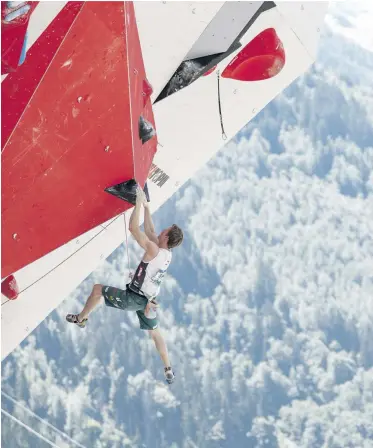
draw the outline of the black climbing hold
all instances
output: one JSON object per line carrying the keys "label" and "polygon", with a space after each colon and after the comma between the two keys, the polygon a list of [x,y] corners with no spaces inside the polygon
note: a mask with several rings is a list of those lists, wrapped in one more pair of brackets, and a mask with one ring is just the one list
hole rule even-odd
{"label": "black climbing hold", "polygon": [[[137,189],[138,185],[134,178],[133,179],[117,184],[111,187],[106,188],[105,191],[115,196],[132,204],[132,205],[136,205]],[[146,197],[148,202],[150,202],[149,194],[147,184],[145,183],[143,191],[144,191]]]}
{"label": "black climbing hold", "polygon": [[156,135],[156,132],[154,128],[150,122],[146,120],[141,116],[140,115],[139,122],[139,137],[141,140],[143,144],[150,140],[152,137]]}
{"label": "black climbing hold", "polygon": [[106,188],[105,191],[115,196],[132,204],[132,205],[136,205],[137,184],[134,179],[130,179],[130,180],[117,184],[111,187]]}

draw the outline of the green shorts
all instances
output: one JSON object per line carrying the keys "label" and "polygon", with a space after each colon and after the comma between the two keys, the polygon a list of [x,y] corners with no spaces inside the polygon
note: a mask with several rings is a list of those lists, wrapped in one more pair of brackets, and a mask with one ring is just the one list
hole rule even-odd
{"label": "green shorts", "polygon": [[125,291],[118,288],[102,285],[102,294],[105,300],[105,304],[108,306],[127,311],[136,311],[140,325],[140,329],[147,330],[155,330],[158,326],[158,321],[157,317],[150,319],[145,316],[144,311],[148,302],[147,298],[132,291],[127,287]]}

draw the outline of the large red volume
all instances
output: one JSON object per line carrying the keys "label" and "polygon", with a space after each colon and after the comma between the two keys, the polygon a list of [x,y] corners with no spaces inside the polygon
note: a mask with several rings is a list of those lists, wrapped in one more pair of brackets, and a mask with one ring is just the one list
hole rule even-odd
{"label": "large red volume", "polygon": [[[24,64],[17,68],[16,74],[9,75],[2,83],[2,148],[4,146],[29,102],[47,70],[55,54],[58,50],[64,37],[69,30],[73,22],[83,6],[84,2],[69,2],[61,12],[50,24],[45,31],[28,51],[26,61]],[[21,83],[22,89],[18,88]]]}
{"label": "large red volume", "polygon": [[[7,135],[2,154],[2,278],[12,273],[132,206],[104,192],[106,187],[134,178],[144,186],[156,148],[157,140],[153,138],[143,145],[138,135],[138,121],[140,115],[155,124],[150,102],[144,107],[143,82],[146,78],[134,12],[133,3],[126,2],[69,2],[31,48],[23,65],[14,73],[9,74],[3,83],[3,109],[11,111],[11,123],[3,122]],[[46,64],[49,42],[56,47],[53,59]],[[61,43],[57,42],[60,37],[51,39],[56,29],[64,34]],[[35,77],[40,80],[35,86]],[[35,74],[35,67],[41,70]]]}

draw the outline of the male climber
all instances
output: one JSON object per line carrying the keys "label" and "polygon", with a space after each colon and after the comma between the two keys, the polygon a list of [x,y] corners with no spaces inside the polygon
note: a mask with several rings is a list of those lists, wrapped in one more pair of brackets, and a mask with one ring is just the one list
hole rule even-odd
{"label": "male climber", "polygon": [[[148,330],[165,366],[164,370],[167,383],[172,383],[174,379],[174,374],[170,364],[166,343],[159,329],[155,309],[159,306],[155,299],[159,293],[161,284],[172,257],[171,249],[180,245],[183,240],[183,231],[175,224],[156,235],[149,208],[145,195],[141,188],[138,188],[135,207],[131,215],[129,226],[129,230],[137,242],[145,251],[144,255],[131,282],[126,285],[126,291],[114,287],[97,284],[93,288],[92,292],[80,314],[67,314],[66,320],[77,325],[83,329],[86,325],[89,315],[100,302],[103,295],[106,306],[128,311],[136,311],[141,329]],[[139,223],[140,211],[143,204],[144,208],[144,225],[145,233],[140,230]]]}

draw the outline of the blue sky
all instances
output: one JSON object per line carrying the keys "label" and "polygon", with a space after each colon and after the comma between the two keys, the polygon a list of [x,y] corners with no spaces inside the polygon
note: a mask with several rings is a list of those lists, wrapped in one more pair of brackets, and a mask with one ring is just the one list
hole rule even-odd
{"label": "blue sky", "polygon": [[[373,439],[373,304],[373,80],[373,49],[367,3],[333,3],[327,18],[316,64],[269,105],[154,215],[156,227],[162,229],[176,216],[186,235],[185,244],[174,253],[174,260],[164,286],[160,317],[178,379],[171,388],[163,383],[162,367],[151,341],[139,330],[136,316],[105,309],[97,310],[85,331],[65,325],[65,313],[79,310],[94,282],[124,286],[128,277],[125,249],[120,246],[2,365],[3,389],[85,446],[94,447],[271,447],[370,447]],[[4,446],[42,447],[44,443],[3,417],[2,440]],[[3,398],[2,406],[61,447],[69,446],[57,435]],[[140,254],[131,242],[131,265],[134,270]]]}

